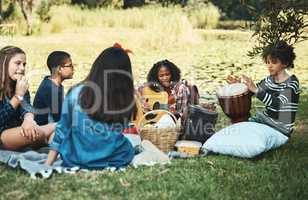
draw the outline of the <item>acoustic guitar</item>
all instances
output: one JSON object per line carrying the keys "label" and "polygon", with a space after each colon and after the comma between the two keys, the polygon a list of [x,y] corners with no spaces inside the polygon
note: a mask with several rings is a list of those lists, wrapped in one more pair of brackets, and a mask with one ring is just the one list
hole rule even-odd
{"label": "acoustic guitar", "polygon": [[145,100],[149,106],[151,110],[162,109],[168,110],[168,93],[165,91],[158,92],[154,91],[149,87],[144,87],[142,91],[142,96]]}
{"label": "acoustic guitar", "polygon": [[135,96],[137,110],[135,119],[133,119],[133,123],[136,125],[137,125],[139,120],[141,119],[143,115],[149,111],[144,109],[141,102],[141,98],[144,98],[145,102],[146,101],[150,108],[150,110],[155,110],[159,109],[168,110],[168,93],[165,91],[157,92],[153,91],[150,87],[144,87],[141,92],[142,93],[137,92]]}

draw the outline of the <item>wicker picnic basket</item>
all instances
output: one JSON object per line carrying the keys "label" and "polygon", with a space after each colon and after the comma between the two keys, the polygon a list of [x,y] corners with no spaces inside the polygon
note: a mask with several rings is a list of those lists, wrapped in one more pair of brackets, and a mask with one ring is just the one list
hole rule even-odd
{"label": "wicker picnic basket", "polygon": [[[177,120],[175,116],[171,113],[165,110],[154,110],[149,112],[145,113],[139,121],[138,126],[140,136],[142,140],[148,140],[151,142],[162,151],[166,153],[174,149],[174,146],[178,138],[180,131],[180,125]],[[176,125],[176,127],[172,128],[159,128],[151,126],[150,127],[146,126],[148,124],[157,122],[157,119],[166,114],[167,114],[172,117]]]}

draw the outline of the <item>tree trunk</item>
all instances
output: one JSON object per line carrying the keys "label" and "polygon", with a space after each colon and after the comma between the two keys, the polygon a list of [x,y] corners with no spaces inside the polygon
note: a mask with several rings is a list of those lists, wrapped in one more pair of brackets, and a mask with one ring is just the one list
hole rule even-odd
{"label": "tree trunk", "polygon": [[0,0],[0,23],[1,23],[3,19],[2,16],[2,0]]}
{"label": "tree trunk", "polygon": [[33,1],[35,0],[18,0],[20,6],[22,11],[22,13],[26,21],[27,25],[27,35],[31,35],[32,33],[32,15]]}

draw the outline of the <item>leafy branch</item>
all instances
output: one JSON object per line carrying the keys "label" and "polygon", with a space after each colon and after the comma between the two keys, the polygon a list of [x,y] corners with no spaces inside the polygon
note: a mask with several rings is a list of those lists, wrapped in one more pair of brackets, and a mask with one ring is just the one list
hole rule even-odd
{"label": "leafy branch", "polygon": [[249,57],[254,57],[258,55],[263,51],[265,47],[276,42],[280,40],[284,40],[291,45],[308,39],[307,35],[308,19],[308,2],[305,0],[287,0],[283,1],[275,0],[261,0],[263,10],[257,13],[253,7],[243,0],[242,3],[246,5],[254,15],[256,19],[251,28],[255,31],[252,37],[256,38],[258,44],[254,46],[252,50],[248,52]]}

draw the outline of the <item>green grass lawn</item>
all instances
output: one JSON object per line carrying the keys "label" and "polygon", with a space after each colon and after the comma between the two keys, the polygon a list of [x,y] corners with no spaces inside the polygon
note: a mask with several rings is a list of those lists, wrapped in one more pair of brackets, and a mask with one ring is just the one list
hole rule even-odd
{"label": "green grass lawn", "polygon": [[[134,168],[130,167],[124,172],[95,171],[86,173],[78,173],[74,175],[62,174],[56,174],[49,180],[32,180],[27,174],[20,170],[14,170],[0,164],[0,199],[121,199],[263,199],[308,199],[308,125],[308,94],[306,90],[301,96],[299,113],[297,117],[296,130],[287,144],[279,149],[271,151],[251,160],[215,155],[200,158],[181,160],[173,160],[171,165]],[[120,31],[100,30],[100,34],[93,31],[90,40],[86,32],[73,32],[51,35],[27,37],[1,37],[1,46],[8,44],[15,44],[25,49],[28,54],[28,74],[30,73],[31,92],[34,93],[42,77],[47,73],[47,69],[44,65],[46,57],[51,50],[62,49],[70,51],[76,64],[74,79],[65,83],[66,87],[76,83],[85,76],[93,60],[103,48],[110,46],[115,40],[123,43],[124,47],[133,49],[136,54],[131,57],[134,68],[134,74],[136,85],[143,82],[147,71],[153,63],[160,59],[167,58],[178,64],[182,71],[184,76],[197,83],[203,96],[206,92],[213,92],[218,85],[223,84],[223,80],[229,71],[233,70],[239,73],[248,73],[258,81],[266,74],[265,68],[260,67],[262,61],[258,58],[251,60],[246,55],[252,44],[250,40],[250,33],[229,31],[225,32],[218,31],[198,32],[202,38],[200,43],[187,46],[167,46],[159,50],[146,48],[137,40],[144,37],[141,30],[126,30]],[[295,72],[298,76],[303,87],[307,89],[308,56],[307,51],[308,41],[297,45],[297,59]],[[225,118],[221,112],[218,127],[223,127]],[[92,41],[93,37],[98,40]]]}
{"label": "green grass lawn", "polygon": [[130,167],[124,172],[118,172],[114,173],[106,171],[81,172],[74,175],[62,174],[54,174],[52,178],[47,180],[33,180],[21,170],[14,170],[2,165],[0,167],[0,199],[299,199],[303,200],[308,198],[308,174],[307,170],[308,162],[308,141],[307,134],[308,128],[306,124],[308,121],[308,95],[302,95],[299,115],[297,119],[296,130],[287,144],[279,149],[268,152],[254,159],[250,160],[218,155],[211,155],[206,157],[200,158],[180,160],[173,160],[170,165],[160,166],[134,168]]}

